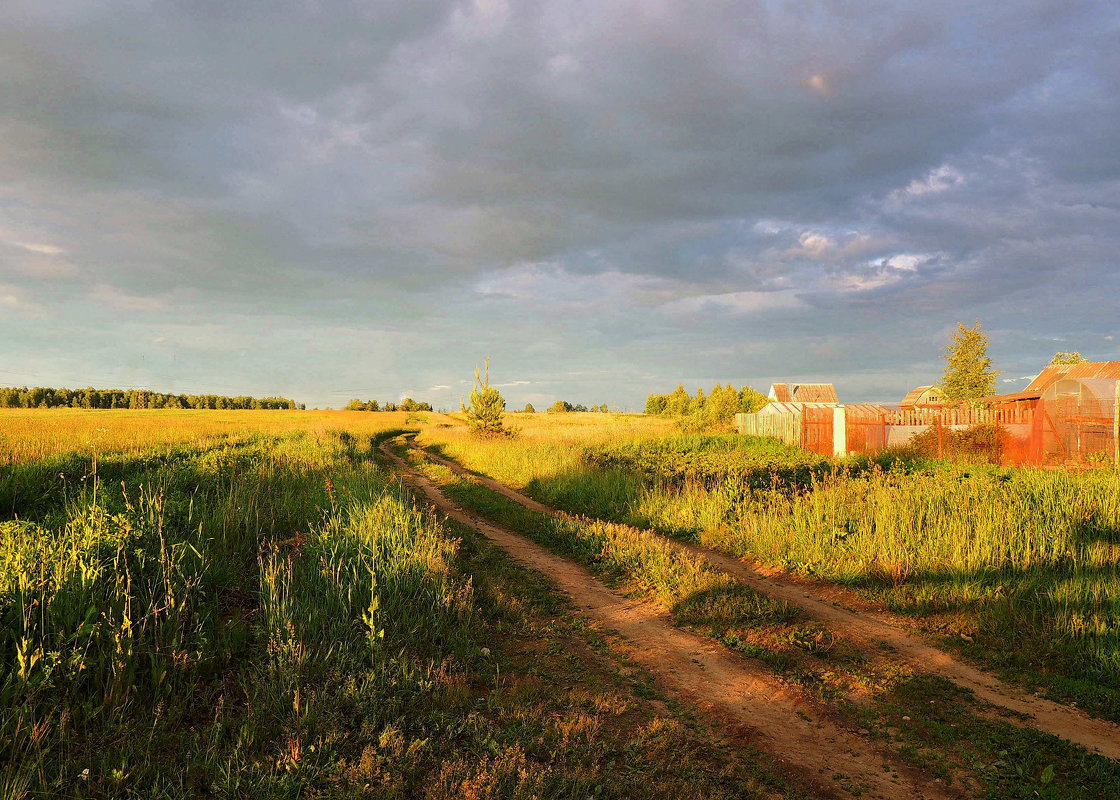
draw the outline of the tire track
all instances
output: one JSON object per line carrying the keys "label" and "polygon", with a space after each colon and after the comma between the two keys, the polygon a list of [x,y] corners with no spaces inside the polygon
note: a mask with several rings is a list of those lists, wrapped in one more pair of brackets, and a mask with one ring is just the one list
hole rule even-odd
{"label": "tire track", "polygon": [[[788,602],[863,650],[868,657],[903,664],[919,672],[940,676],[973,693],[978,699],[1019,714],[1028,715],[1029,719],[1005,718],[1009,723],[1035,729],[1069,741],[1108,758],[1120,760],[1120,726],[1091,716],[1077,709],[1018,691],[988,672],[963,662],[912,633],[903,622],[884,612],[850,608],[845,603],[860,602],[841,587],[820,587],[796,581],[778,570],[765,568],[708,548],[676,540],[655,531],[644,531],[679,551],[704,558],[708,564],[761,593]],[[536,512],[557,516],[573,517],[567,513],[539,502],[498,481],[472,472],[457,462],[418,448],[410,439],[409,444],[428,458]]]}
{"label": "tire track", "polygon": [[519,534],[467,513],[390,449],[388,441],[380,447],[406,481],[443,514],[477,530],[520,563],[546,574],[586,615],[621,635],[627,655],[651,673],[666,691],[695,705],[738,737],[777,756],[783,769],[811,788],[816,797],[862,796],[887,800],[939,800],[966,796],[901,761],[890,751],[835,724],[796,687],[786,684],[764,667],[734,655],[708,639],[674,627],[664,611],[650,603],[631,600],[614,593],[577,563],[556,555]]}

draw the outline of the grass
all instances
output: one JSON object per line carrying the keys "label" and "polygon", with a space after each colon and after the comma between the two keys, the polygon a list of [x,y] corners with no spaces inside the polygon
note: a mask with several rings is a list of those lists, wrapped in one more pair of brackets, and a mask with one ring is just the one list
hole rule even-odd
{"label": "grass", "polygon": [[474,442],[454,427],[424,431],[421,442],[477,471],[515,485],[545,503],[603,520],[649,528],[732,554],[847,585],[865,597],[916,618],[947,645],[1003,672],[1004,676],[1105,717],[1120,721],[1120,473],[1110,470],[1080,473],[951,465],[898,459],[824,459],[771,441],[735,436],[665,436],[664,428],[634,416],[623,429],[605,425],[581,445],[549,423],[525,430],[513,442]]}
{"label": "grass", "polygon": [[1000,719],[999,712],[946,681],[867,659],[842,639],[803,619],[797,610],[753,592],[696,559],[673,550],[646,531],[591,518],[555,517],[528,510],[511,500],[414,454],[414,461],[457,502],[564,555],[580,561],[616,589],[657,602],[671,613],[674,623],[717,640],[729,648],[761,660],[789,680],[803,684],[853,728],[865,728],[868,735],[891,743],[907,760],[950,783],[962,784],[969,790],[986,797],[1104,797],[1120,779],[1120,765],[1035,731],[1021,728]]}
{"label": "grass", "polygon": [[[85,412],[55,410],[5,415],[5,434],[40,421],[37,433],[0,458],[0,798],[373,797],[722,798],[796,794],[752,752],[729,749],[686,715],[667,708],[646,679],[613,656],[608,644],[582,626],[541,578],[514,565],[469,530],[450,526],[421,509],[373,459],[377,442],[409,421],[405,415],[275,412]],[[93,444],[86,438],[92,425],[107,434]]]}

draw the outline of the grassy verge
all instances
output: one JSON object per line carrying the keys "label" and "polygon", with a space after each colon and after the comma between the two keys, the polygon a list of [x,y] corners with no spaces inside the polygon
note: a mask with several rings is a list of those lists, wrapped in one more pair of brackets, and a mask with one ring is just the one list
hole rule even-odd
{"label": "grassy verge", "polygon": [[745,655],[759,658],[785,677],[810,687],[841,719],[895,744],[906,758],[948,781],[958,780],[992,797],[1102,797],[1120,777],[1120,765],[1033,731],[1021,729],[999,720],[997,712],[947,683],[867,662],[860,654],[819,627],[806,622],[790,607],[755,593],[691,557],[670,550],[656,538],[633,528],[591,519],[560,519],[534,512],[413,453],[414,460],[455,501],[584,564],[618,589],[659,602],[672,613],[675,623],[712,638]]}

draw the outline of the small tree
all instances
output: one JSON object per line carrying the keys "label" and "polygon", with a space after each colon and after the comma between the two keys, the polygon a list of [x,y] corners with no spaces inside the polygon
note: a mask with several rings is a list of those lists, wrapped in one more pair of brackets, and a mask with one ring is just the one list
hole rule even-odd
{"label": "small tree", "polygon": [[566,401],[558,400],[548,409],[548,413],[566,413],[574,411],[574,406]]}
{"label": "small tree", "polygon": [[461,402],[461,410],[467,417],[468,426],[473,434],[480,436],[496,436],[505,434],[502,415],[505,408],[505,401],[498,390],[489,384],[488,357],[484,361],[485,377],[476,367],[476,384],[470,395],[470,405],[466,406]]}
{"label": "small tree", "polygon": [[1066,365],[1074,365],[1087,362],[1089,360],[1082,356],[1080,352],[1076,351],[1070,352],[1057,352],[1050,362],[1049,366]]}
{"label": "small tree", "polygon": [[677,388],[670,394],[667,397],[665,413],[672,415],[683,415],[688,412],[691,399],[687,392],[684,389],[683,384],[679,384]]}
{"label": "small tree", "polygon": [[662,415],[666,412],[668,401],[667,395],[657,394],[650,394],[647,399],[645,410],[645,414],[650,415]]}
{"label": "small tree", "polygon": [[535,413],[535,408],[531,403],[527,403],[523,411],[525,413]]}
{"label": "small tree", "polygon": [[744,386],[739,390],[740,404],[741,411],[745,413],[755,413],[762,409],[769,401],[768,397],[750,386]]}
{"label": "small tree", "polygon": [[973,328],[966,328],[961,321],[951,343],[945,347],[946,366],[940,386],[946,400],[953,403],[994,394],[996,376],[1002,373],[993,369],[991,360],[987,355],[988,337],[977,320]]}

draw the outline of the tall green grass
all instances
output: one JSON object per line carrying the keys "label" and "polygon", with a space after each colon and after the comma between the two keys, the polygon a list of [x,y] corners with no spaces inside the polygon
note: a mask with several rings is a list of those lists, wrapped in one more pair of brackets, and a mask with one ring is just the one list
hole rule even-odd
{"label": "tall green grass", "polygon": [[0,529],[0,796],[99,796],[257,792],[273,796],[296,796],[346,757],[348,728],[335,728],[340,697],[360,708],[365,725],[386,725],[399,718],[433,685],[448,654],[468,647],[472,607],[471,583],[455,567],[455,545],[430,516],[417,511],[366,457],[373,447],[352,437],[293,435],[223,443],[169,460],[121,458],[118,485],[75,475],[55,497],[26,497],[39,519],[12,516]]}
{"label": "tall green grass", "polygon": [[766,440],[735,436],[628,436],[577,447],[540,436],[511,443],[468,444],[447,431],[425,432],[424,442],[480,472],[507,480],[544,502],[578,513],[657,530],[736,555],[843,583],[896,610],[921,617],[933,632],[957,635],[950,643],[1032,686],[1042,685],[1059,697],[1077,700],[1095,712],[1120,720],[1120,471],[1102,470],[1081,473],[968,466],[893,458],[831,460]]}

